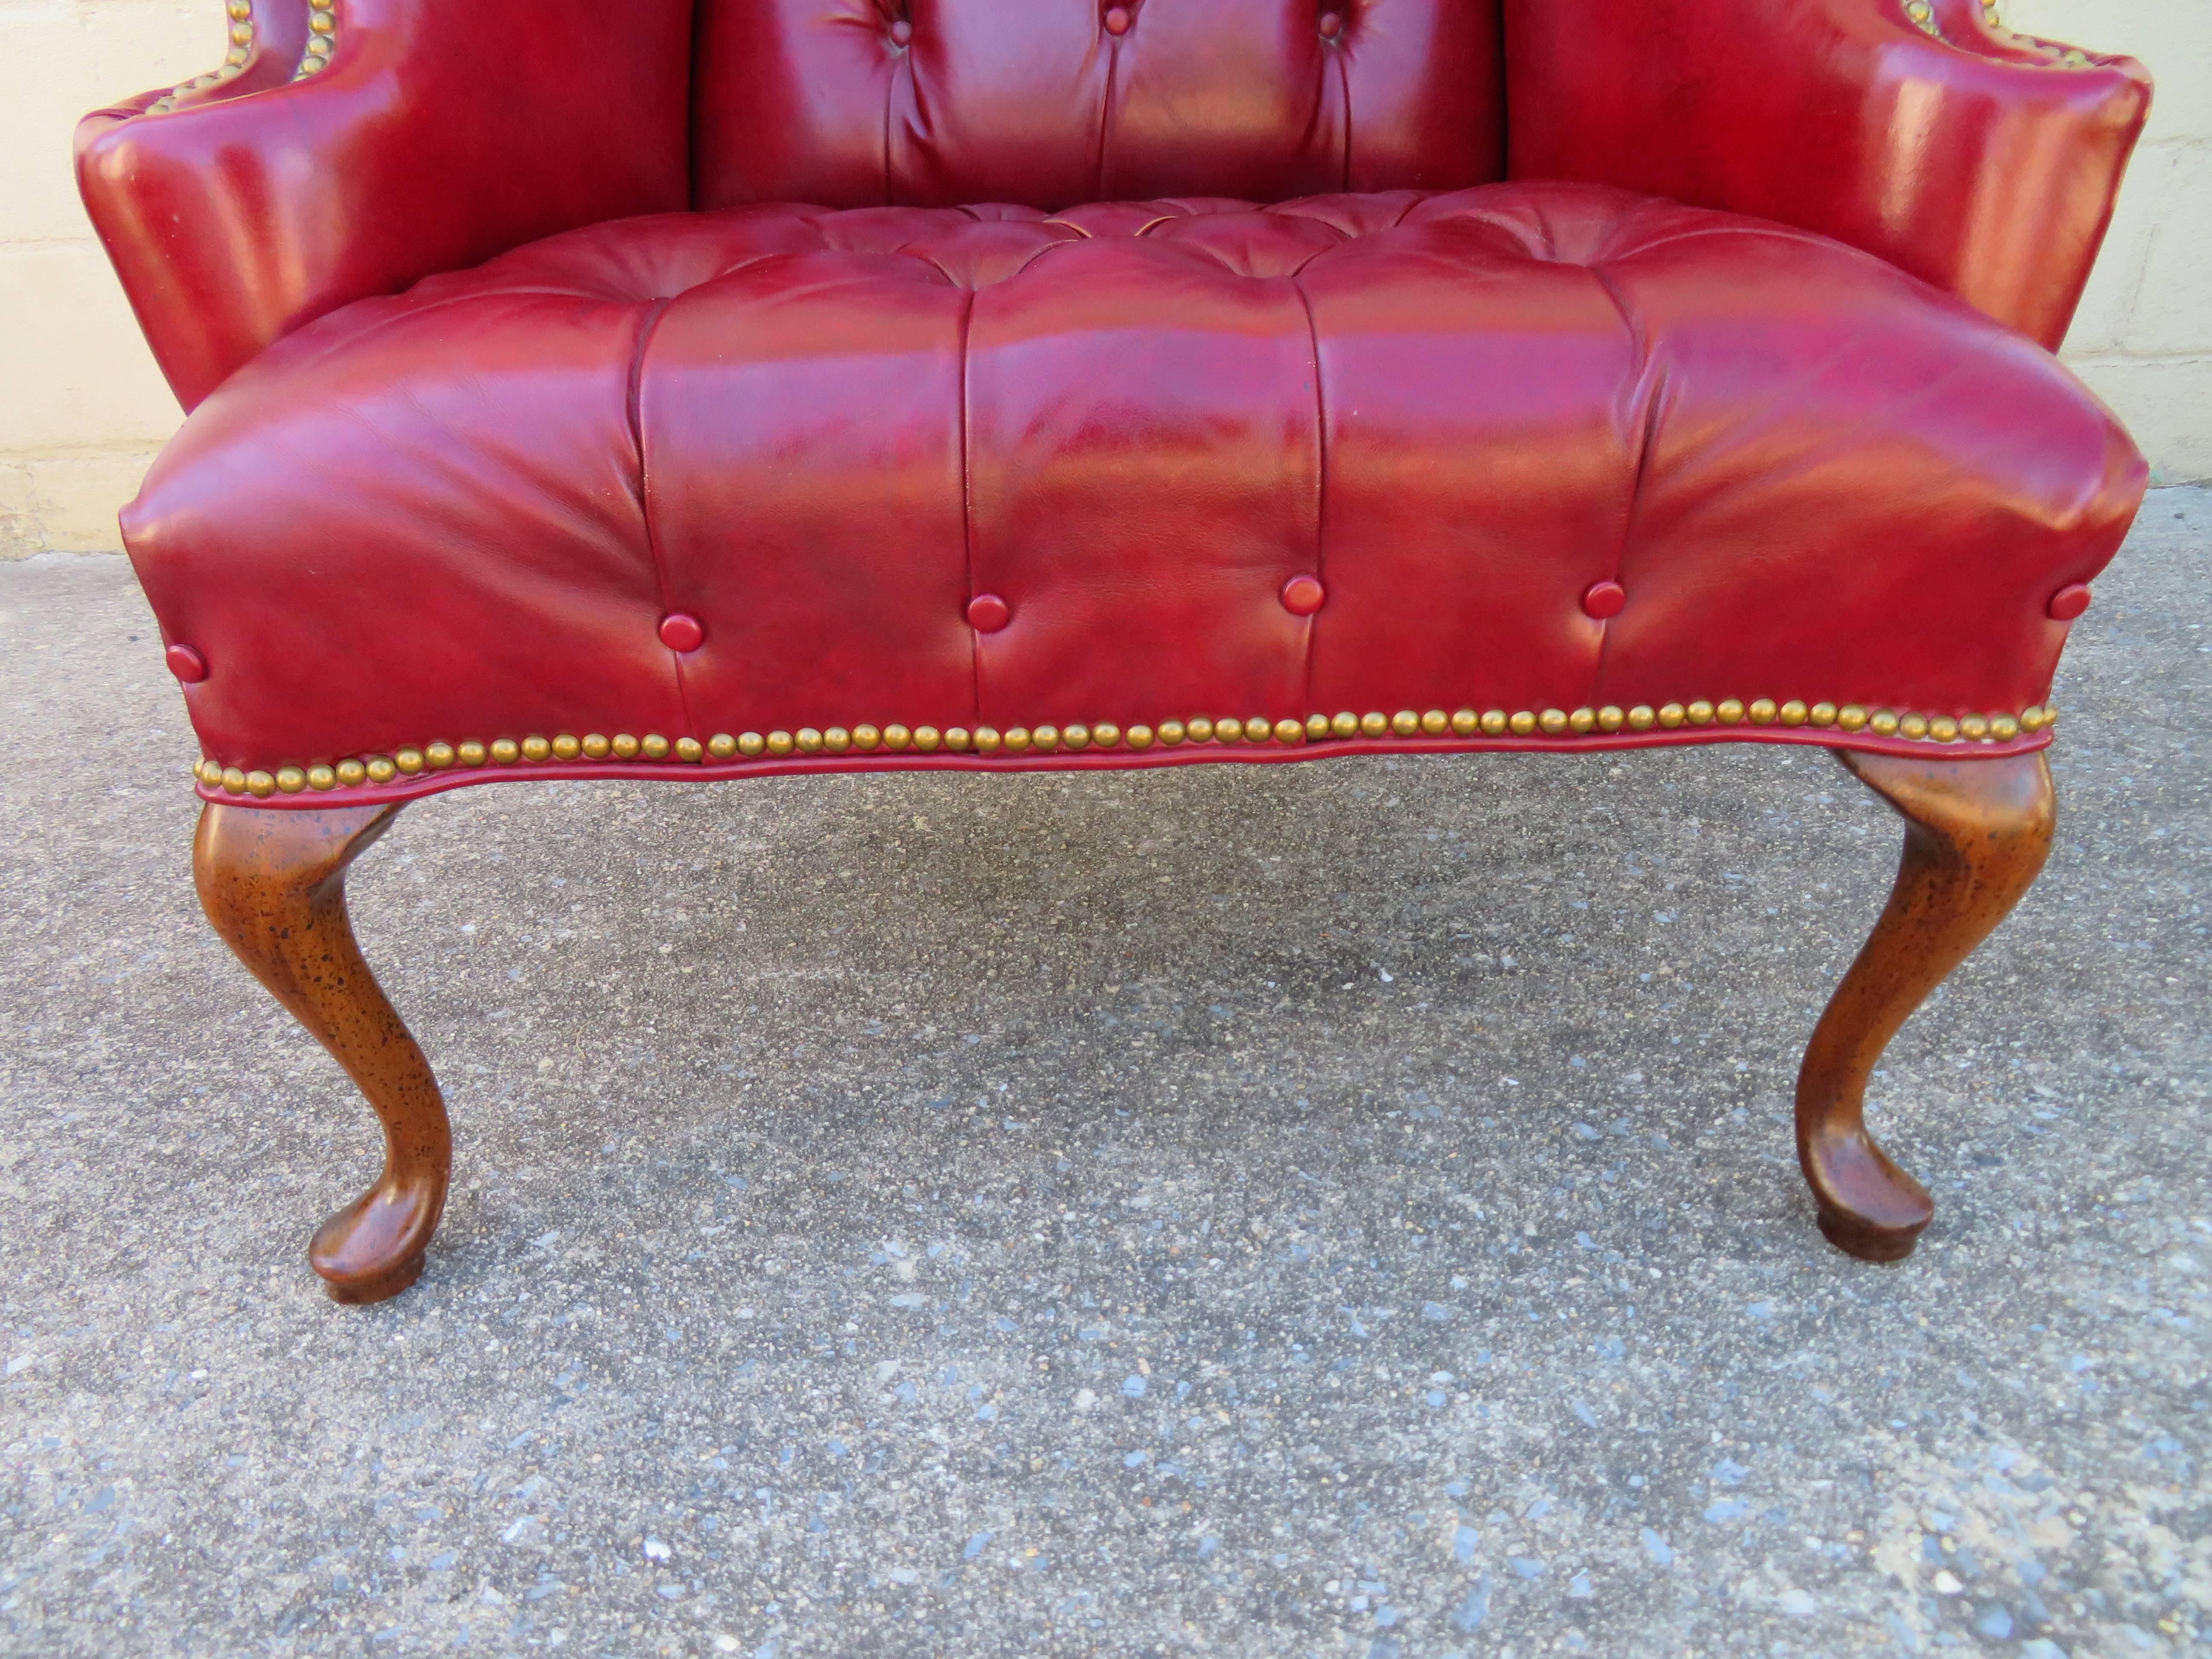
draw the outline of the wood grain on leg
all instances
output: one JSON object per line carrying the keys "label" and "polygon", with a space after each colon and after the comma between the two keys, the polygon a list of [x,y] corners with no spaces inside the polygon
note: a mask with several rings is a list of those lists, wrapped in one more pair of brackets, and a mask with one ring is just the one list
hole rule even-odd
{"label": "wood grain on leg", "polygon": [[2031,885],[2048,856],[2056,815],[2052,785],[2042,753],[1986,760],[1926,761],[1839,750],[1842,764],[1894,807],[1907,823],[1902,863],[1888,903],[1819,1022],[1804,1055],[1796,1091],[1796,1131],[1801,1165],[1814,1194],[1821,1231],[1846,1253],[1870,1261],[1896,1261],[1910,1254],[1933,1212],[1929,1194],[1867,1135],[1863,1121],[1863,1092],[1869,1076],[1890,1040],[1919,1004],[1999,923]]}
{"label": "wood grain on leg", "polygon": [[325,810],[258,810],[209,802],[204,808],[195,842],[195,874],[201,902],[210,921],[234,953],[343,1067],[374,1109],[386,1136],[384,1174],[365,1194],[324,1223],[310,1243],[310,1264],[340,1303],[372,1303],[395,1296],[416,1281],[442,1211],[451,1172],[450,1132],[441,1092],[420,1049],[375,981],[353,937],[343,890],[347,866],[393,821],[398,806]]}

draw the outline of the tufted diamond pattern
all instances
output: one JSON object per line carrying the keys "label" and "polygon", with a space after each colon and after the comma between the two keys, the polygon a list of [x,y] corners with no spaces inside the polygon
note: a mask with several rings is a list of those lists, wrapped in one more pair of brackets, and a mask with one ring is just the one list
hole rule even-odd
{"label": "tufted diamond pattern", "polygon": [[760,200],[807,200],[842,207],[1005,200],[1051,206],[1195,191],[1273,201],[1322,191],[1458,188],[1500,177],[1503,124],[1499,19],[1493,0],[703,0],[695,88],[696,204],[710,208]]}
{"label": "tufted diamond pattern", "polygon": [[[1805,233],[1588,185],[1519,185],[1320,197],[1264,207],[1218,198],[960,209],[757,207],[600,224],[335,313],[271,347],[196,411],[126,516],[129,543],[167,634],[203,652],[209,672],[187,694],[210,756],[266,769],[454,738],[600,730],[690,735],[848,725],[1145,723],[1203,713],[1276,722],[1348,709],[1558,708],[1765,696],[1963,713],[2039,702],[2064,635],[2048,596],[2102,567],[2133,512],[2142,467],[2109,416],[2046,353],[1888,265]],[[671,614],[698,619],[704,642],[672,651],[659,629]]]}

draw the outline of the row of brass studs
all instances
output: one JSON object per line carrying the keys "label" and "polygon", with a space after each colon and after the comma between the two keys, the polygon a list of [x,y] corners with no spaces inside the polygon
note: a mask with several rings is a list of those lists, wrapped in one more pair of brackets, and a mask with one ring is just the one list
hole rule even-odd
{"label": "row of brass studs", "polygon": [[[2003,24],[1996,0],[1980,0],[1979,11],[1983,25],[1992,35],[2019,47],[2043,54],[2038,66],[2057,69],[2078,69],[2092,67],[2094,60],[2079,48],[2058,45],[2008,28]],[[1945,39],[1929,0],[1906,0],[1903,9],[1909,20],[1920,30],[1940,41]]]}
{"label": "row of brass studs", "polygon": [[714,735],[703,744],[693,738],[590,734],[429,745],[308,767],[250,771],[203,759],[194,775],[205,787],[258,797],[386,784],[398,776],[461,768],[608,759],[685,763],[853,752],[1019,754],[1124,748],[1137,752],[1192,744],[1295,745],[1328,739],[1561,736],[1742,725],[1806,726],[1940,743],[2003,741],[2054,725],[2057,710],[2039,704],[2014,715],[1929,716],[1859,706],[1729,698],[1722,701],[1535,711],[1474,710],[1311,714],[1305,720],[1197,717],[1121,727],[1111,722],[1009,728],[874,726]]}
{"label": "row of brass studs", "polygon": [[[160,114],[173,109],[180,95],[219,85],[242,72],[251,55],[255,38],[251,0],[226,0],[228,44],[222,67],[179,84],[148,106],[147,113]],[[335,0],[310,0],[309,37],[302,59],[292,78],[302,79],[325,68],[334,50],[337,26]]]}
{"label": "row of brass studs", "polygon": [[2043,67],[2077,69],[2094,66],[2092,58],[2079,48],[2051,43],[2005,27],[2002,21],[1997,0],[1980,0],[1980,15],[1984,27],[1993,34],[2019,47],[2044,52]]}
{"label": "row of brass studs", "polygon": [[222,67],[179,84],[149,106],[147,113],[164,113],[173,108],[179,95],[221,84],[241,72],[250,56],[254,37],[250,0],[227,0],[228,43]]}
{"label": "row of brass studs", "polygon": [[2030,66],[2053,69],[2074,70],[2094,67],[2094,60],[2079,47],[2066,46],[2002,27],[1996,21],[1993,14],[1985,12],[1984,16],[1993,32],[2017,47],[2039,54]]}
{"label": "row of brass studs", "polygon": [[310,34],[303,58],[294,76],[295,81],[325,69],[334,48],[336,30],[335,0],[309,0],[310,10],[309,24]]}

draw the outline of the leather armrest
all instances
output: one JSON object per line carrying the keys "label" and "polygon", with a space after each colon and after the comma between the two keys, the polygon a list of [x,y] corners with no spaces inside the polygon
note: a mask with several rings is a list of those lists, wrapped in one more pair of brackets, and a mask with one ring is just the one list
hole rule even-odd
{"label": "leather armrest", "polygon": [[2150,77],[2134,59],[2095,56],[2009,33],[1984,0],[1505,0],[1510,177],[1594,180],[1811,229],[1882,257],[2055,349],[2065,331],[2108,222],[2121,174],[2148,110]]}
{"label": "leather armrest", "polygon": [[[76,132],[77,173],[87,207],[164,373],[187,410],[274,339],[352,300],[398,290],[433,272],[465,267],[531,240],[605,218],[683,208],[688,199],[689,4],[663,0],[255,0],[233,8],[231,61],[214,75],[87,116]],[[326,53],[309,44],[319,32],[331,42]],[[310,27],[319,12],[334,27]]]}

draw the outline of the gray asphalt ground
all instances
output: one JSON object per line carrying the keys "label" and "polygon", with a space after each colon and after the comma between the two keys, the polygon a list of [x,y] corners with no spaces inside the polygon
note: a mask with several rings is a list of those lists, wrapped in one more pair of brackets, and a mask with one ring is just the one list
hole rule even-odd
{"label": "gray asphalt ground", "polygon": [[2076,1659],[2204,1653],[2212,1629],[2207,881],[2212,491],[2155,493],[2063,671],[2060,850],[2020,912],[1900,1037],[1879,1081],[1878,1128],[1940,1204],[1921,1254],[1899,1267],[1856,1264],[1823,1243],[1793,1163],[1787,1105],[1800,1045],[1886,893],[1899,836],[1886,811],[1817,751],[1742,748],[1609,757],[1401,760],[1009,779],[885,777],[728,786],[510,784],[416,805],[355,878],[359,930],[446,1083],[459,1140],[454,1204],[420,1286],[375,1310],[334,1307],[304,1267],[307,1232],[374,1171],[370,1115],[200,922],[188,878],[192,745],[126,566],[112,557],[0,566],[0,1651],[47,1656],[527,1652],[598,1655],[1894,1655],[1954,1649]]}

